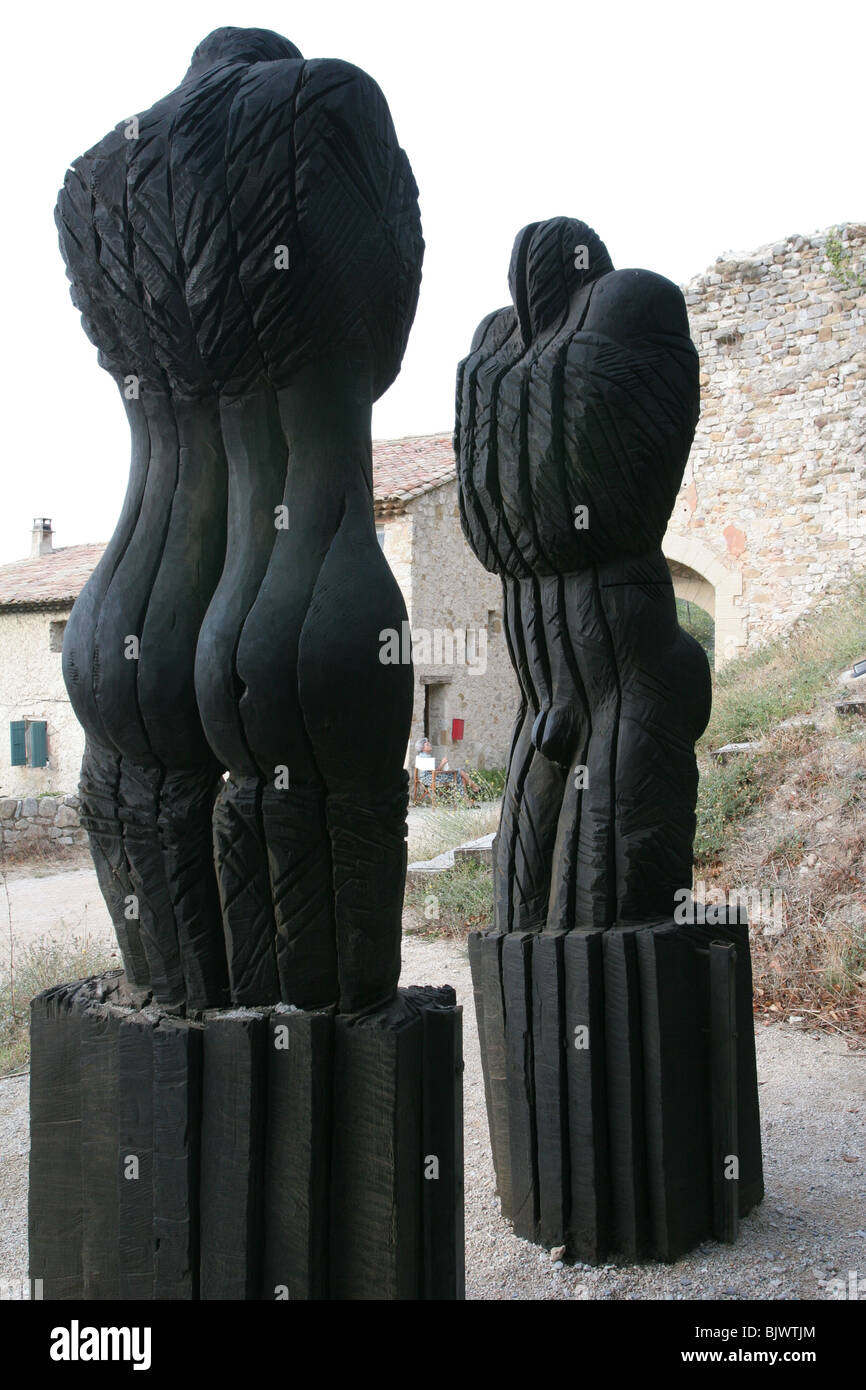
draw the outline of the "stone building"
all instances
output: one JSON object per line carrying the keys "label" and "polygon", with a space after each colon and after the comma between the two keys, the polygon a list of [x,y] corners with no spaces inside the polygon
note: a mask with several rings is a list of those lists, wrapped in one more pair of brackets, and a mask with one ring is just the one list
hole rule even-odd
{"label": "stone building", "polygon": [[57,839],[66,845],[79,838],[75,797],[84,739],[65,692],[61,670],[61,650],[66,621],[77,595],[102,553],[102,545],[75,546],[53,551],[50,519],[40,517],[34,524],[30,557],[0,568],[0,727],[3,731],[0,761],[0,822],[5,846],[33,839]]}
{"label": "stone building", "polygon": [[412,767],[415,741],[426,733],[438,758],[446,754],[452,767],[505,767],[518,696],[502,626],[502,594],[499,578],[483,569],[467,546],[460,525],[454,458],[450,434],[374,443],[374,503],[380,542],[405,598],[411,627],[415,676],[415,699],[408,765]]}

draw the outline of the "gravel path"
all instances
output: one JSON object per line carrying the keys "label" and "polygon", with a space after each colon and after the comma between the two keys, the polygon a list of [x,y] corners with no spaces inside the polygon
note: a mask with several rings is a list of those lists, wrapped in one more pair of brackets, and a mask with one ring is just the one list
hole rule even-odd
{"label": "gravel path", "polygon": [[[548,1253],[514,1237],[497,1213],[467,953],[461,944],[408,934],[404,941],[404,984],[453,984],[464,1007],[467,1297],[474,1300],[651,1299],[805,1299],[838,1297],[838,1279],[847,1285],[850,1271],[858,1272],[861,1297],[866,1298],[866,1210],[864,1206],[864,1172],[866,1168],[866,1053],[850,1053],[842,1040],[804,1034],[784,1024],[758,1028],[757,1041],[767,1196],[761,1207],[741,1224],[739,1240],[733,1248],[710,1242],[674,1265],[565,1266],[552,1262]],[[0,1081],[0,1278],[20,1278],[26,1269],[27,1076]],[[86,911],[88,930],[105,930],[94,874],[77,871],[19,883],[14,919],[19,924],[28,901],[38,913],[42,931],[59,924],[56,909],[51,923],[51,903],[72,918]],[[23,890],[31,882],[32,898]]]}
{"label": "gravel path", "polygon": [[113,927],[92,867],[75,867],[69,871],[41,876],[28,877],[17,874],[9,877],[4,890],[0,890],[0,966],[8,963],[10,919],[16,947],[26,947],[43,938],[68,940],[72,937],[114,943]]}
{"label": "gravel path", "polygon": [[858,1271],[862,1298],[866,1296],[866,1207],[863,1190],[866,1167],[866,1053],[851,1053],[843,1041],[807,1035],[783,1024],[758,1028],[756,1039],[764,1139],[765,1201],[741,1225],[737,1245],[706,1244],[673,1265],[557,1266],[546,1252],[514,1236],[498,1212],[489,1148],[480,1061],[467,953],[462,946],[410,935],[404,943],[404,982],[453,984],[464,1007],[466,1223],[467,1298],[480,1300],[641,1299],[809,1299],[834,1297],[837,1277],[847,1285],[849,1271]]}

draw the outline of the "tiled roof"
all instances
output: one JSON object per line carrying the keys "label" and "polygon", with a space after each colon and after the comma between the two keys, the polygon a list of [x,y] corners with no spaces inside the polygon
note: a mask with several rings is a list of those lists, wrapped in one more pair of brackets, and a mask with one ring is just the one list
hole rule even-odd
{"label": "tiled roof", "polygon": [[37,609],[71,606],[98,562],[105,548],[103,543],[61,547],[40,557],[23,559],[0,567],[0,608]]}
{"label": "tiled roof", "polygon": [[[442,434],[373,442],[373,474],[375,511],[378,516],[394,514],[412,499],[456,477],[451,435]],[[0,609],[57,608],[72,604],[101,557],[105,544],[87,544],[59,548],[43,556],[0,566]]]}
{"label": "tiled roof", "polygon": [[373,442],[373,476],[375,509],[378,514],[399,510],[408,501],[456,477],[454,452],[450,433]]}

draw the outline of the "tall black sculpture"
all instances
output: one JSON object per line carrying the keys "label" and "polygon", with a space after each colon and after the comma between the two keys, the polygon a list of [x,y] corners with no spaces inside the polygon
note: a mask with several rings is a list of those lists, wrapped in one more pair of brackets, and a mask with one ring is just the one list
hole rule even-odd
{"label": "tall black sculpture", "polygon": [[[458,373],[455,443],[464,534],[483,565],[502,576],[506,635],[522,696],[510,756],[494,869],[495,931],[472,941],[472,953],[494,1154],[503,1206],[519,1233],[593,1259],[609,1249],[670,1256],[706,1234],[713,1222],[713,1196],[725,1212],[746,1210],[761,1195],[747,931],[720,923],[714,935],[737,947],[741,1041],[738,1176],[726,1182],[712,1145],[708,1037],[710,996],[702,981],[708,943],[673,921],[676,891],[691,886],[697,779],[694,745],[710,717],[710,675],[704,651],[678,627],[672,583],[661,549],[699,415],[698,363],[680,290],[662,277],[640,270],[616,271],[600,238],[581,221],[559,218],[526,227],[517,237],[508,278],[514,304],[485,318]],[[734,1143],[716,1104],[717,1142]],[[666,1210],[679,1181],[680,1223]],[[664,1097],[663,1113],[652,1110],[649,1093]]]}
{"label": "tall black sculpture", "polygon": [[[415,185],[380,92],[369,77],[344,62],[303,60],[295,46],[263,30],[219,30],[200,45],[182,85],[148,112],[121,126],[71,167],[57,205],[61,243],[84,324],[124,397],[133,430],[133,476],[118,530],[70,618],[63,663],[71,698],[88,737],[81,799],[132,984],[150,987],[160,1004],[214,1006],[232,1001],[320,1006],[338,1003],[337,958],[343,956],[343,1002],[348,1011],[388,1001],[397,986],[406,788],[403,761],[411,717],[412,670],[378,662],[378,630],[405,617],[403,600],[375,539],[369,410],[398,372],[417,300],[422,249]],[[342,887],[336,909],[330,869],[348,834],[375,847],[380,877]],[[223,770],[230,771],[217,811],[217,854],[229,947],[227,963],[210,850],[212,808]],[[134,889],[139,917],[129,916],[128,889]],[[363,926],[375,901],[376,925]]]}
{"label": "tall black sculpture", "polygon": [[[82,814],[121,948],[125,977],[52,992],[34,1001],[34,1135],[30,1208],[33,1269],[59,1297],[456,1297],[460,1295],[459,1013],[450,989],[398,990],[408,778],[403,766],[411,719],[413,670],[379,661],[379,631],[405,621],[405,603],[374,535],[371,406],[397,375],[416,308],[423,248],[415,184],[379,87],[362,71],[338,60],[305,60],[292,44],[267,30],[218,29],[198,46],[182,84],[148,111],[129,119],[70,167],[57,206],[60,243],[84,326],[123,395],[134,438],[129,488],[117,531],[69,619],[63,655],[66,685],[87,739],[81,786]],[[67,1118],[79,1126],[80,1238],[61,1259],[52,1243],[60,1206],[52,1170],[64,1133],[49,1094],[60,1056],[65,1057]],[[118,1193],[117,1162],[148,1154],[148,1184]],[[436,1201],[424,1179],[424,1153],[444,1168]],[[105,1117],[94,1131],[88,1094]],[[136,1258],[117,1257],[131,1239]]]}

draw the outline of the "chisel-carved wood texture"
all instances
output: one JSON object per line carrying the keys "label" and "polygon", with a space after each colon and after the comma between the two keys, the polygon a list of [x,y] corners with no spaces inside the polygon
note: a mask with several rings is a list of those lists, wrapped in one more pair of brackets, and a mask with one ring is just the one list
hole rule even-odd
{"label": "chisel-carved wood texture", "polygon": [[[123,953],[125,973],[47,992],[33,1002],[34,1083],[30,1210],[31,1269],[52,1297],[196,1299],[462,1298],[462,1016],[449,987],[398,990],[408,781],[403,765],[413,702],[413,668],[380,661],[381,632],[406,622],[405,604],[375,536],[370,410],[398,372],[417,301],[423,247],[414,180],[378,87],[343,61],[305,61],[292,45],[265,30],[218,29],[199,46],[181,86],[146,113],[128,120],[70,168],[56,212],[75,303],[126,403],[134,439],[129,489],[117,530],[69,620],[63,672],[87,739],[82,778],[82,813]],[[66,1178],[51,1171],[58,1154],[69,1159]]]}
{"label": "chisel-carved wood texture", "polygon": [[710,676],[704,651],[677,624],[673,588],[660,545],[682,476],[699,412],[698,357],[689,337],[685,303],[676,285],[645,270],[614,271],[605,246],[585,223],[561,217],[524,228],[515,244],[509,278],[514,304],[484,319],[458,372],[456,446],[464,531],[481,563],[502,577],[508,642],[521,693],[497,847],[496,924],[500,932],[598,927],[672,911],[675,890],[690,883],[697,779],[694,744],[710,717]]}
{"label": "chisel-carved wood texture", "polygon": [[133,433],[130,482],[117,530],[71,615],[64,644],[64,677],[87,740],[81,783],[83,816],[130,983],[171,1009],[276,1003],[359,1012],[387,1003],[396,991],[405,854],[406,773],[402,770],[412,707],[412,667],[380,663],[378,633],[405,620],[404,602],[376,540],[372,505],[371,407],[398,372],[416,306],[422,250],[416,187],[380,90],[361,70],[336,60],[305,61],[293,44],[266,30],[220,29],[200,43],[181,85],[146,112],[125,121],[71,166],[57,202],[60,243],[84,326],[121,393]]}
{"label": "chisel-carved wood texture", "polygon": [[31,1002],[33,1078],[29,1206],[30,1269],[45,1299],[169,1301],[458,1300],[464,1297],[463,1236],[462,1019],[452,989],[426,986],[399,990],[386,1011],[352,1016],[276,1007],[206,1011],[195,1020],[133,1006],[121,971],[45,991]]}
{"label": "chisel-carved wood texture", "polygon": [[455,443],[463,530],[479,561],[502,579],[506,634],[521,693],[494,861],[494,931],[469,940],[493,1154],[502,1209],[519,1235],[593,1261],[614,1250],[627,1257],[674,1258],[707,1235],[728,1232],[763,1194],[746,925],[721,923],[712,1010],[706,939],[673,921],[677,890],[690,889],[698,773],[693,746],[710,718],[710,675],[706,655],[678,626],[672,582],[661,548],[699,415],[699,373],[683,296],[675,284],[643,270],[616,271],[597,233],[580,220],[557,218],[525,227],[516,238],[509,276],[513,305],[484,319],[458,372]]}

